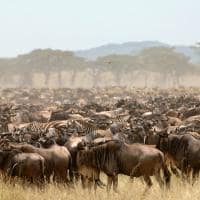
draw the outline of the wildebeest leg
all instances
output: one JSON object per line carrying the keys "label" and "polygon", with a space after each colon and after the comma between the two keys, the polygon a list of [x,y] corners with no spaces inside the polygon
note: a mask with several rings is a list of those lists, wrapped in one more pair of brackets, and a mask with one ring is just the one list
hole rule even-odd
{"label": "wildebeest leg", "polygon": [[78,183],[79,179],[79,177],[80,177],[78,172],[74,172],[74,178],[76,183]]}
{"label": "wildebeest leg", "polygon": [[50,183],[50,179],[51,175],[50,174],[46,174],[46,177],[45,175],[47,183]]}
{"label": "wildebeest leg", "polygon": [[146,189],[144,191],[143,196],[145,196],[149,189],[152,185],[152,182],[150,177],[146,175],[143,176],[145,182],[147,185]]}
{"label": "wildebeest leg", "polygon": [[86,187],[86,179],[82,174],[81,177],[81,184],[83,189],[87,188]]}
{"label": "wildebeest leg", "polygon": [[42,173],[39,178],[39,182],[41,183],[45,183],[45,178],[44,173]]}
{"label": "wildebeest leg", "polygon": [[67,170],[66,170],[62,168],[63,169],[58,169],[56,170],[54,175],[55,181],[64,183],[68,185],[69,187],[69,182],[70,182],[68,178],[68,174]]}
{"label": "wildebeest leg", "polygon": [[107,192],[109,192],[111,188],[112,184],[113,178],[112,176],[107,176]]}
{"label": "wildebeest leg", "polygon": [[96,192],[98,184],[97,185],[96,180],[94,180],[94,185],[95,195],[96,193]]}
{"label": "wildebeest leg", "polygon": [[192,173],[192,177],[193,181],[192,179],[192,184],[194,184],[197,179],[199,174],[199,170],[197,169],[193,169]]}
{"label": "wildebeest leg", "polygon": [[159,184],[160,188],[163,188],[164,184],[164,182],[161,177],[160,170],[155,173],[155,177],[157,181]]}
{"label": "wildebeest leg", "polygon": [[104,188],[106,186],[100,179],[96,179],[95,181],[95,185],[101,188]]}
{"label": "wildebeest leg", "polygon": [[113,190],[118,193],[119,193],[118,188],[117,190],[118,184],[118,175],[117,175],[113,177]]}
{"label": "wildebeest leg", "polygon": [[171,175],[171,174],[166,164],[164,163],[163,162],[162,171],[163,169],[163,174],[164,182],[168,188],[170,187]]}
{"label": "wildebeest leg", "polygon": [[191,170],[190,167],[186,167],[188,168],[182,168],[181,172],[182,170],[182,177],[183,181],[191,182],[190,181],[190,174]]}
{"label": "wildebeest leg", "polygon": [[177,169],[175,168],[177,167],[175,167],[171,165],[170,164],[170,168],[172,172],[175,176],[180,177],[180,175]]}
{"label": "wildebeest leg", "polygon": [[144,177],[144,180],[148,187],[150,188],[153,184],[150,177],[146,175],[142,176]]}
{"label": "wildebeest leg", "polygon": [[189,176],[191,169],[189,165],[187,163],[186,158],[183,158],[181,161],[181,168],[182,176],[183,180],[189,181]]}
{"label": "wildebeest leg", "polygon": [[74,180],[74,175],[72,170],[70,168],[69,173],[69,177],[71,182],[75,181]]}
{"label": "wildebeest leg", "polygon": [[76,171],[71,171],[70,169],[69,173],[70,181],[74,183],[75,184],[77,184],[81,177],[81,175]]}
{"label": "wildebeest leg", "polygon": [[93,178],[91,177],[89,178],[88,179],[88,190],[90,193],[92,188],[93,182]]}
{"label": "wildebeest leg", "polygon": [[33,177],[30,177],[30,183],[33,184],[35,183],[35,181]]}
{"label": "wildebeest leg", "polygon": [[130,174],[130,178],[133,179],[134,175],[137,169],[138,170],[140,166],[140,163],[138,163],[132,170]]}

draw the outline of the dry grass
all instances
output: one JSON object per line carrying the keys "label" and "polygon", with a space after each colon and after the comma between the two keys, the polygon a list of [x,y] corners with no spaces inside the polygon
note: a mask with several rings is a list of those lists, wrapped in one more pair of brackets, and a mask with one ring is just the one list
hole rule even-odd
{"label": "dry grass", "polygon": [[169,200],[186,200],[190,199],[195,200],[200,200],[200,189],[199,191],[200,184],[200,180],[193,185],[187,183],[183,183],[181,180],[174,177],[172,179],[171,189],[167,191],[165,190],[160,190],[158,184],[154,181],[154,185],[144,196],[145,186],[140,179],[135,179],[132,184],[127,177],[121,176],[119,178],[119,189],[120,193],[118,194],[112,192],[108,195],[105,189],[98,189],[96,195],[93,190],[90,194],[87,190],[83,190],[79,184],[75,189],[71,189],[67,188],[62,185],[51,184],[47,184],[43,189],[39,189],[34,186],[24,186],[19,183],[14,184],[16,185],[5,183],[1,180],[0,183],[0,200],[8,200],[12,199],[17,200],[61,200],[76,200],[74,199],[81,200],[91,200],[96,199],[101,200],[103,199],[118,200],[132,199],[137,200],[141,199],[162,200],[164,199]]}

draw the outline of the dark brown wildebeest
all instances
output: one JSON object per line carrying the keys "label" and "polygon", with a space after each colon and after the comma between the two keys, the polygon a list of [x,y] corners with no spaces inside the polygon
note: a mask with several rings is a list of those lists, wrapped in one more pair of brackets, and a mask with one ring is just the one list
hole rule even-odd
{"label": "dark brown wildebeest", "polygon": [[104,185],[99,178],[100,172],[95,169],[92,169],[92,168],[89,170],[83,166],[82,169],[78,171],[77,163],[76,160],[78,151],[84,147],[87,141],[86,137],[82,136],[80,137],[72,135],[69,139],[65,145],[70,152],[72,159],[72,170],[71,177],[76,179],[77,182],[81,174],[81,180],[83,188],[89,187],[87,188],[91,189],[92,183],[94,183],[94,187],[96,190],[97,186],[101,187],[105,186]]}
{"label": "dark brown wildebeest", "polygon": [[68,177],[68,169],[70,172],[71,168],[71,162],[72,164],[71,156],[69,152],[66,147],[62,147],[57,145],[53,145],[49,148],[47,149],[34,147],[34,146],[26,144],[10,144],[9,146],[14,149],[17,149],[23,152],[28,153],[36,153],[44,157],[46,165],[45,171],[45,175],[48,181],[50,180],[50,176],[53,175],[54,180],[63,181],[67,183],[69,182]]}
{"label": "dark brown wildebeest", "polygon": [[[113,188],[116,192],[118,183],[118,174],[124,174],[133,177],[138,177],[143,176],[144,180],[149,188],[152,184],[150,177],[151,176],[155,175],[156,179],[162,187],[165,182],[168,186],[170,181],[170,173],[167,168],[164,161],[164,156],[162,152],[155,148],[140,144],[135,144],[129,145],[118,140],[111,140],[104,143],[105,144],[96,145],[88,149],[82,150],[78,152],[77,157],[77,165],[80,170],[82,166],[87,167],[92,169],[96,169],[104,172],[108,176],[108,180],[107,189],[109,191],[113,182]],[[162,180],[160,172],[162,169],[164,173],[164,181]]]}
{"label": "dark brown wildebeest", "polygon": [[83,136],[79,137],[79,136],[72,135],[69,139],[65,144],[64,146],[68,149],[71,155],[72,161],[72,174],[73,178],[77,178],[78,180],[78,174],[76,160],[77,153],[79,148],[81,148],[81,146],[85,145],[84,140],[85,137]]}
{"label": "dark brown wildebeest", "polygon": [[182,170],[183,174],[188,174],[192,169],[193,171],[193,178],[194,178],[198,175],[200,168],[200,140],[195,138],[193,135],[189,134],[179,135],[162,133],[163,134],[159,134],[159,142],[158,140],[157,148],[164,152],[175,164],[178,168]]}
{"label": "dark brown wildebeest", "polygon": [[17,151],[13,150],[3,150],[5,151],[0,150],[0,167],[3,172],[13,177],[14,176],[20,177],[33,183],[43,183],[44,181],[44,177],[45,161],[43,157],[38,154],[34,153],[21,153]]}

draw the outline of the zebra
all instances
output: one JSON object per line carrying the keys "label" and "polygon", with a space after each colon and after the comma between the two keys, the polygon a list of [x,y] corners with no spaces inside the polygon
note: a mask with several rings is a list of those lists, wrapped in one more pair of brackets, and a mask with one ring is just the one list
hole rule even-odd
{"label": "zebra", "polygon": [[[35,122],[31,122],[26,125],[26,126],[21,129],[20,130],[24,133],[39,133],[41,137],[48,134],[50,131],[50,130],[54,129],[54,133],[55,135],[55,130],[59,130],[63,128],[67,129],[69,127],[70,123],[70,121],[68,120],[64,120],[62,121],[55,121],[43,123],[34,121]],[[52,132],[51,130],[51,134],[52,136]]]}
{"label": "zebra", "polygon": [[103,137],[112,138],[113,136],[112,132],[111,132],[110,128],[105,130],[103,129],[99,129],[96,125],[86,121],[82,120],[77,120],[77,122],[81,125],[83,125],[81,126],[86,129],[85,130],[84,132],[87,140],[90,141],[91,141],[99,137]]}
{"label": "zebra", "polygon": [[96,138],[97,136],[97,131],[99,130],[96,125],[95,125],[84,120],[76,120],[76,124],[77,123],[81,125],[85,135],[88,140],[92,140]]}

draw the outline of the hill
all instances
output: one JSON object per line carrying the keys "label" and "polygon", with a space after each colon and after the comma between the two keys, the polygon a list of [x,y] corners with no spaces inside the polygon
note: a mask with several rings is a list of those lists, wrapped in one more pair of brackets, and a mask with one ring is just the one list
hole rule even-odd
{"label": "hill", "polygon": [[[114,44],[112,43],[89,49],[76,51],[75,55],[82,57],[88,60],[96,60],[97,58],[114,54],[121,55],[127,55],[125,54],[135,55],[139,54],[142,50],[153,47],[170,47],[170,45],[157,41],[142,41],[140,42],[129,42],[118,44]],[[197,53],[192,46],[183,46],[179,45],[181,46],[175,46],[175,51],[181,53],[190,58],[193,63],[200,63],[200,54]]]}

